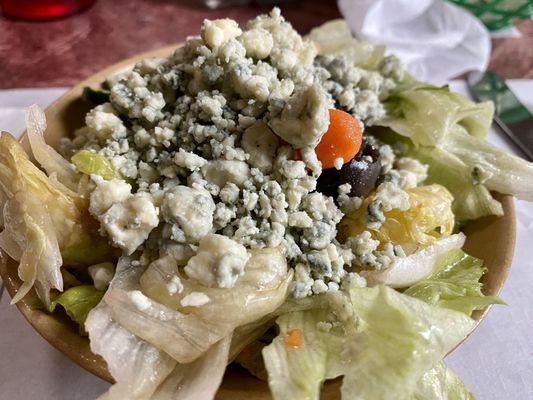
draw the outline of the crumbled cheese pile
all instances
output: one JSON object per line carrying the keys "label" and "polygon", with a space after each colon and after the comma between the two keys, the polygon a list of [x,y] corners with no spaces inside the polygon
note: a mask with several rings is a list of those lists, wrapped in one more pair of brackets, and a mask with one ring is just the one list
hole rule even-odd
{"label": "crumbled cheese pile", "polygon": [[[362,199],[348,197],[349,187],[340,188],[339,208],[333,199],[315,191],[321,168],[314,149],[329,124],[328,108],[341,107],[369,125],[385,113],[381,100],[400,78],[401,69],[388,57],[379,72],[357,68],[344,57],[318,57],[315,46],[300,36],[275,8],[270,14],[257,17],[243,31],[234,20],[224,19],[204,22],[201,37],[192,37],[169,58],[143,60],[129,72],[110,78],[111,93],[110,102],[96,107],[86,115],[86,126],[63,145],[67,155],[79,149],[88,149],[106,157],[125,179],[108,181],[93,175],[95,188],[90,197],[90,212],[100,222],[102,233],[127,254],[144,251],[144,257],[172,256],[190,277],[208,286],[231,288],[242,273],[252,248],[281,247],[295,270],[294,296],[301,297],[337,289],[347,280],[364,286],[364,279],[348,271],[353,265],[384,266],[398,253],[398,249],[377,250],[377,245],[365,232],[342,246],[336,241],[337,225],[345,212],[359,208]],[[382,171],[387,180],[378,187],[377,201],[371,206],[370,227],[383,221],[383,211],[409,208],[409,200],[404,189],[417,184],[424,178],[425,170],[412,159],[396,160],[389,146],[381,146]],[[199,293],[181,300],[187,306],[198,306],[209,301]],[[168,289],[174,293],[183,289],[177,279]],[[137,296],[138,307],[146,307],[145,300]],[[300,149],[300,157],[295,157],[294,148]]]}

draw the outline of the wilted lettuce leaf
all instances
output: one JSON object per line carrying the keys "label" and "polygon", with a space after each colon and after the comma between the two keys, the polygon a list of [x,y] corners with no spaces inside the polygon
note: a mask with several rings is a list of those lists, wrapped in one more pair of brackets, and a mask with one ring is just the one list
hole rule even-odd
{"label": "wilted lettuce leaf", "polygon": [[158,388],[151,400],[169,400],[214,399],[217,391],[222,381],[228,362],[228,354],[230,349],[231,335],[216,343],[205,353],[199,358],[192,363],[184,364],[178,364],[166,379]]}
{"label": "wilted lettuce leaf", "polygon": [[48,312],[53,312],[59,304],[62,308],[63,307],[69,317],[80,326],[80,330],[83,330],[84,324],[88,314],[100,301],[105,292],[97,290],[93,285],[82,285],[73,287],[67,290],[49,304]]}
{"label": "wilted lettuce leaf", "polygon": [[108,242],[105,238],[98,236],[95,230],[93,230],[90,235],[84,232],[77,237],[73,237],[71,241],[67,244],[65,248],[61,250],[64,265],[91,265],[107,261],[114,259],[118,252],[110,246]]}
{"label": "wilted lettuce leaf", "polygon": [[70,234],[79,227],[80,210],[83,206],[83,200],[60,183],[49,178],[31,162],[21,146],[12,136],[4,132],[0,137],[0,184],[4,200],[3,209],[4,229],[0,234],[0,247],[19,263],[19,276],[23,282],[18,292],[13,299],[13,303],[19,300],[35,285],[38,294],[45,303],[49,303],[49,289],[54,288],[62,291],[62,278],[59,270],[62,264],[60,249],[69,239]]}
{"label": "wilted lettuce leaf", "polygon": [[[299,311],[280,316],[277,321],[280,328],[280,335],[262,351],[269,377],[269,383],[274,399],[317,399],[321,385],[324,380],[343,375],[342,399],[411,399],[422,376],[436,364],[471,331],[474,324],[473,320],[461,313],[430,305],[400,293],[386,286],[377,286],[373,288],[351,288],[349,300],[339,292],[330,298],[330,309]],[[297,347],[286,340],[290,332],[296,329],[300,331],[301,341]]]}
{"label": "wilted lettuce leaf", "polygon": [[[212,399],[221,381],[227,364],[232,336],[231,334],[216,343],[195,361],[187,364],[179,364],[166,353],[130,332],[112,319],[111,310],[103,300],[89,315],[86,326],[90,339],[91,350],[106,360],[109,370],[116,382],[103,397],[110,400],[137,399],[168,400]],[[118,263],[116,273],[110,284],[110,290],[123,290],[129,292],[140,289],[139,280],[144,270],[143,265],[132,265],[130,258],[122,257]]]}
{"label": "wilted lettuce leaf", "polygon": [[407,289],[404,293],[410,296],[415,297],[430,304],[455,310],[471,315],[473,311],[485,308],[488,304],[504,304],[499,298],[491,296],[486,296],[481,292],[482,286],[480,280],[486,270],[483,266],[482,260],[470,256],[459,249],[450,250],[450,251],[440,259],[439,264],[436,268],[434,274]]}
{"label": "wilted lettuce leaf", "polygon": [[[276,249],[262,249],[251,257],[246,266],[244,274],[231,289],[205,286],[183,275],[173,257],[164,257],[150,264],[141,279],[141,289],[148,298],[141,297],[144,301],[143,307],[139,308],[133,299],[131,293],[118,289],[109,289],[104,299],[111,312],[112,318],[137,336],[161,349],[181,363],[188,363],[197,359],[215,343],[231,334],[238,327],[259,320],[275,311],[286,299],[292,276],[292,270],[288,271],[285,257]],[[194,292],[201,292],[209,298],[209,302],[197,307],[188,307],[181,304],[181,299]],[[169,292],[168,288],[172,277],[179,277],[184,289]],[[140,292],[132,295],[139,296]]]}

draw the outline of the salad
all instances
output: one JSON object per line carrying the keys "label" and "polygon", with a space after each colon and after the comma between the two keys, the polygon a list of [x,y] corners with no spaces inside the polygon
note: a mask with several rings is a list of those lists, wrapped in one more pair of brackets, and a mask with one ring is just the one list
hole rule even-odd
{"label": "salad", "polygon": [[0,135],[0,180],[3,221],[0,248],[19,263],[18,273],[23,283],[12,302],[20,301],[33,287],[49,312],[62,308],[80,327],[80,334],[88,336],[92,351],[104,358],[115,383],[101,399],[213,399],[228,364],[234,361],[268,383],[274,399],[318,399],[325,380],[342,378],[342,399],[471,399],[473,395],[441,361],[474,328],[473,312],[502,300],[482,294],[483,262],[461,251],[465,238],[460,227],[469,220],[502,213],[502,206],[490,193],[494,191],[533,201],[533,164],[494,148],[484,140],[493,117],[492,103],[474,103],[446,88],[424,84],[404,71],[399,61],[381,48],[354,40],[343,20],[333,21],[315,29],[303,39],[275,9],[240,26],[231,19],[204,20],[200,36],[191,37],[169,57],[143,60],[128,71],[108,77],[105,90],[86,89],[86,97],[94,103],[83,127],[61,142],[60,153],[44,142],[46,124],[43,112],[34,105],[27,114],[27,134],[35,163],[9,133]]}

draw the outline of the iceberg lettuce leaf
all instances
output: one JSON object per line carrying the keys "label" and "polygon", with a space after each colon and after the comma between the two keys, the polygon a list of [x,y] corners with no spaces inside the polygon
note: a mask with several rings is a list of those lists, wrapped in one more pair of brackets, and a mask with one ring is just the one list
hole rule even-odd
{"label": "iceberg lettuce leaf", "polygon": [[58,181],[73,191],[77,190],[80,175],[76,173],[71,164],[49,145],[45,142],[44,135],[46,128],[46,120],[44,112],[36,105],[31,105],[27,112],[26,117],[27,135],[33,155],[37,161],[42,166],[49,176],[55,175]]}
{"label": "iceberg lettuce leaf", "polygon": [[469,315],[475,310],[482,309],[491,304],[504,304],[498,297],[490,296],[485,296],[482,292],[482,284],[480,280],[486,270],[483,266],[482,260],[470,256],[459,249],[455,249],[447,252],[439,261],[434,273],[429,277],[417,283],[406,290],[404,294],[417,298],[433,305],[459,311]]}
{"label": "iceberg lettuce leaf", "polygon": [[464,244],[466,237],[462,232],[441,239],[434,244],[419,250],[406,257],[402,257],[395,260],[390,267],[380,270],[364,270],[360,271],[360,275],[366,278],[368,285],[384,284],[394,288],[404,288],[412,285],[430,276],[439,265],[438,261],[451,249],[460,249]]}
{"label": "iceberg lettuce leaf", "polygon": [[476,137],[468,135],[462,127],[458,127],[451,132],[445,145],[445,149],[456,157],[464,162],[469,167],[474,183],[483,184],[487,189],[506,194],[513,195],[520,199],[528,201],[533,201],[533,163],[503,151]]}
{"label": "iceberg lettuce leaf", "polygon": [[4,229],[0,234],[0,247],[11,257],[19,262],[18,274],[23,283],[11,302],[17,302],[35,285],[38,294],[45,304],[49,305],[49,292],[51,288],[62,291],[63,285],[60,269],[62,262],[60,249],[65,243],[79,221],[81,201],[76,195],[58,182],[50,179],[32,163],[23,148],[10,134],[3,132],[0,138],[0,186],[4,201],[2,205]]}
{"label": "iceberg lettuce leaf", "polygon": [[474,219],[487,215],[501,215],[503,211],[501,205],[490,195],[490,190],[512,195],[529,201],[533,200],[533,163],[524,160],[499,150],[485,141],[488,130],[492,122],[494,108],[492,102],[475,103],[456,93],[451,92],[446,88],[431,87],[422,83],[398,88],[385,102],[389,114],[375,125],[384,126],[409,139],[407,143],[407,154],[429,165],[428,183],[438,183],[447,187],[455,198],[453,209],[458,220]]}
{"label": "iceberg lettuce leaf", "polygon": [[435,147],[420,146],[417,148],[412,147],[408,152],[408,155],[415,158],[429,166],[428,175],[426,182],[430,184],[435,183],[441,184],[449,190],[453,197],[452,209],[458,221],[462,221],[474,219],[489,215],[503,215],[503,210],[501,204],[493,198],[487,187],[474,180],[472,176],[473,167],[471,167],[458,157],[447,150],[445,146],[439,147]]}
{"label": "iceberg lettuce leaf", "polygon": [[228,357],[231,340],[231,335],[222,339],[216,343],[204,354],[192,363],[184,364],[178,364],[153,395],[150,400],[167,400],[214,399],[217,391],[222,381],[225,370],[228,363]]}
{"label": "iceberg lettuce leaf", "polygon": [[[299,311],[280,316],[277,321],[280,328],[280,335],[262,351],[274,399],[317,399],[323,380],[344,375],[341,391],[343,399],[353,398],[370,399],[408,399],[412,397],[422,376],[437,363],[470,332],[475,322],[462,313],[433,306],[400,293],[386,286],[378,286],[371,288],[351,288],[349,299],[342,300],[340,293],[330,299],[330,309]],[[289,332],[296,329],[301,331],[301,343],[298,347],[291,346],[287,339]]]}
{"label": "iceberg lettuce leaf", "polygon": [[474,400],[474,397],[461,380],[441,362],[433,368],[425,373],[419,381],[414,394],[412,400]]}
{"label": "iceberg lettuce leaf", "polygon": [[[109,305],[113,318],[123,326],[136,335],[164,351],[180,363],[193,362],[217,342],[232,333],[237,327],[248,324],[271,314],[285,301],[292,278],[292,271],[287,272],[287,266],[284,257],[280,257],[281,262],[265,262],[252,258],[248,262],[245,273],[231,290],[223,288],[207,287],[181,276],[178,266],[174,260],[168,257],[163,257],[150,265],[141,278],[141,288],[144,294],[138,292],[135,296],[144,296],[141,308],[130,292],[118,289],[109,289],[104,298],[105,302]],[[185,296],[199,291],[209,298],[209,302],[197,307],[182,306],[180,301]],[[173,276],[179,277],[183,286],[183,290],[170,293],[167,286]]]}
{"label": "iceberg lettuce leaf", "polygon": [[[19,262],[19,276],[23,283],[12,301],[17,303],[34,285],[40,298],[48,307],[50,303],[49,292],[52,288],[62,291],[63,285],[60,269],[64,263],[73,261],[77,264],[87,264],[94,260],[97,254],[101,258],[109,258],[111,248],[104,239],[97,234],[98,224],[88,213],[88,200],[72,188],[78,185],[72,175],[72,166],[44,142],[42,135],[44,116],[37,106],[31,108],[28,117],[28,132],[34,153],[49,173],[48,175],[33,164],[21,145],[6,131],[0,137],[0,182],[2,218],[4,222],[4,228],[0,235],[0,247],[14,259]],[[63,252],[67,255],[64,259]]]}
{"label": "iceberg lettuce leaf", "polygon": [[389,116],[376,124],[389,127],[398,133],[411,139],[414,145],[437,146],[445,142],[451,130],[457,125],[464,127],[469,134],[479,138],[484,139],[492,122],[494,107],[492,102],[474,103],[460,94],[449,91],[448,87],[436,87],[425,84],[415,84],[403,90],[401,88],[389,96],[385,102]]}
{"label": "iceberg lettuce leaf", "polygon": [[[268,375],[268,381],[272,396],[275,400],[282,399],[319,399],[321,386],[325,380],[339,376],[337,365],[340,361],[339,357],[343,352],[343,346],[346,341],[337,329],[328,332],[320,330],[316,325],[327,320],[327,310],[319,310],[300,311],[282,315],[276,321],[280,329],[280,333],[271,344],[262,349],[262,353]],[[299,346],[292,346],[287,343],[287,338],[291,331],[298,331],[301,338]]]}

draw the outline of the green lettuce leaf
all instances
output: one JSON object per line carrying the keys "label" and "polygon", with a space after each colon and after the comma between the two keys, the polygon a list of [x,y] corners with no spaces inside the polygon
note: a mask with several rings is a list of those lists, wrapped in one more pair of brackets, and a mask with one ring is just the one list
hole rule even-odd
{"label": "green lettuce leaf", "polygon": [[482,286],[480,280],[486,270],[483,266],[482,260],[470,256],[459,249],[453,249],[440,259],[440,264],[436,269],[434,274],[407,289],[404,294],[417,298],[433,305],[459,311],[469,315],[475,310],[482,309],[491,304],[504,304],[499,298],[492,296],[486,296],[481,292]]}
{"label": "green lettuce leaf", "polygon": [[483,185],[473,179],[472,173],[473,169],[460,158],[441,147],[437,147],[419,146],[418,148],[411,147],[407,154],[428,165],[428,177],[425,183],[432,184],[437,183],[446,187],[450,192],[454,198],[452,205],[452,209],[456,217],[457,221],[463,221],[475,219],[488,215],[503,215],[503,210],[501,204],[493,198],[489,190]]}
{"label": "green lettuce leaf", "polygon": [[412,400],[474,400],[474,396],[469,391],[461,380],[441,362],[433,368],[425,373],[419,381],[414,394]]}
{"label": "green lettuce leaf", "polygon": [[405,146],[406,154],[429,165],[428,183],[438,183],[446,186],[455,198],[453,210],[458,220],[474,219],[488,215],[501,215],[503,211],[500,203],[493,198],[490,190],[512,195],[525,200],[533,201],[533,164],[524,160],[499,150],[485,141],[488,130],[492,122],[494,108],[491,102],[475,103],[456,93],[450,92],[446,86],[441,88],[419,83],[400,86],[385,102],[389,116],[376,124],[387,128],[409,139],[409,142],[401,141]]}
{"label": "green lettuce leaf", "polygon": [[463,126],[470,135],[484,139],[492,122],[494,107],[492,102],[474,103],[458,93],[450,92],[447,86],[437,87],[425,84],[413,84],[403,90],[400,88],[385,101],[388,112],[388,117],[377,125],[387,126],[402,135],[409,137],[415,145],[435,146],[445,142],[451,130],[457,125]]}
{"label": "green lettuce leaf", "polygon": [[72,156],[71,161],[76,167],[81,172],[88,175],[98,175],[107,180],[118,179],[122,179],[121,175],[117,172],[109,160],[103,156],[92,152],[88,150],[81,150]]}
{"label": "green lettuce leaf", "polygon": [[[343,349],[343,345],[346,340],[343,336],[341,329],[332,329],[328,332],[319,329],[316,325],[322,321],[327,321],[327,311],[319,309],[289,313],[281,316],[276,321],[279,326],[280,333],[271,344],[265,347],[262,352],[268,376],[268,381],[273,399],[319,399],[322,384],[325,380],[339,376],[338,366],[339,362],[338,358]],[[301,337],[301,345],[297,348],[293,348],[287,345],[286,340],[290,330],[299,330]]]}
{"label": "green lettuce leaf", "polygon": [[[268,347],[263,348],[263,356],[269,377],[269,383],[274,399],[318,399],[320,388],[325,380],[344,375],[341,391],[343,399],[408,399],[412,397],[423,374],[434,366],[470,332],[474,324],[473,320],[462,313],[433,306],[398,292],[386,286],[378,286],[371,288],[351,288],[349,299],[340,293],[329,296],[330,308],[294,312],[280,316],[277,321],[281,332]],[[287,338],[295,328],[300,331],[301,343],[296,347],[289,345]]]}
{"label": "green lettuce leaf", "polygon": [[119,251],[110,246],[108,242],[105,238],[87,234],[85,232],[73,238],[60,252],[65,265],[92,265],[115,259],[119,255]]}
{"label": "green lettuce leaf", "polygon": [[84,324],[88,314],[100,301],[105,292],[97,290],[93,285],[82,285],[73,287],[65,291],[60,296],[50,303],[48,307],[48,312],[54,312],[57,306],[59,305],[63,307],[69,317],[80,326],[80,330],[83,330]]}
{"label": "green lettuce leaf", "polygon": [[490,190],[506,194],[510,194],[527,201],[533,201],[533,163],[528,162],[523,159],[507,153],[491,145],[486,141],[470,135],[461,127],[457,127],[450,133],[445,146],[446,150],[464,162],[470,169],[470,173],[473,179],[474,183],[482,184]]}

